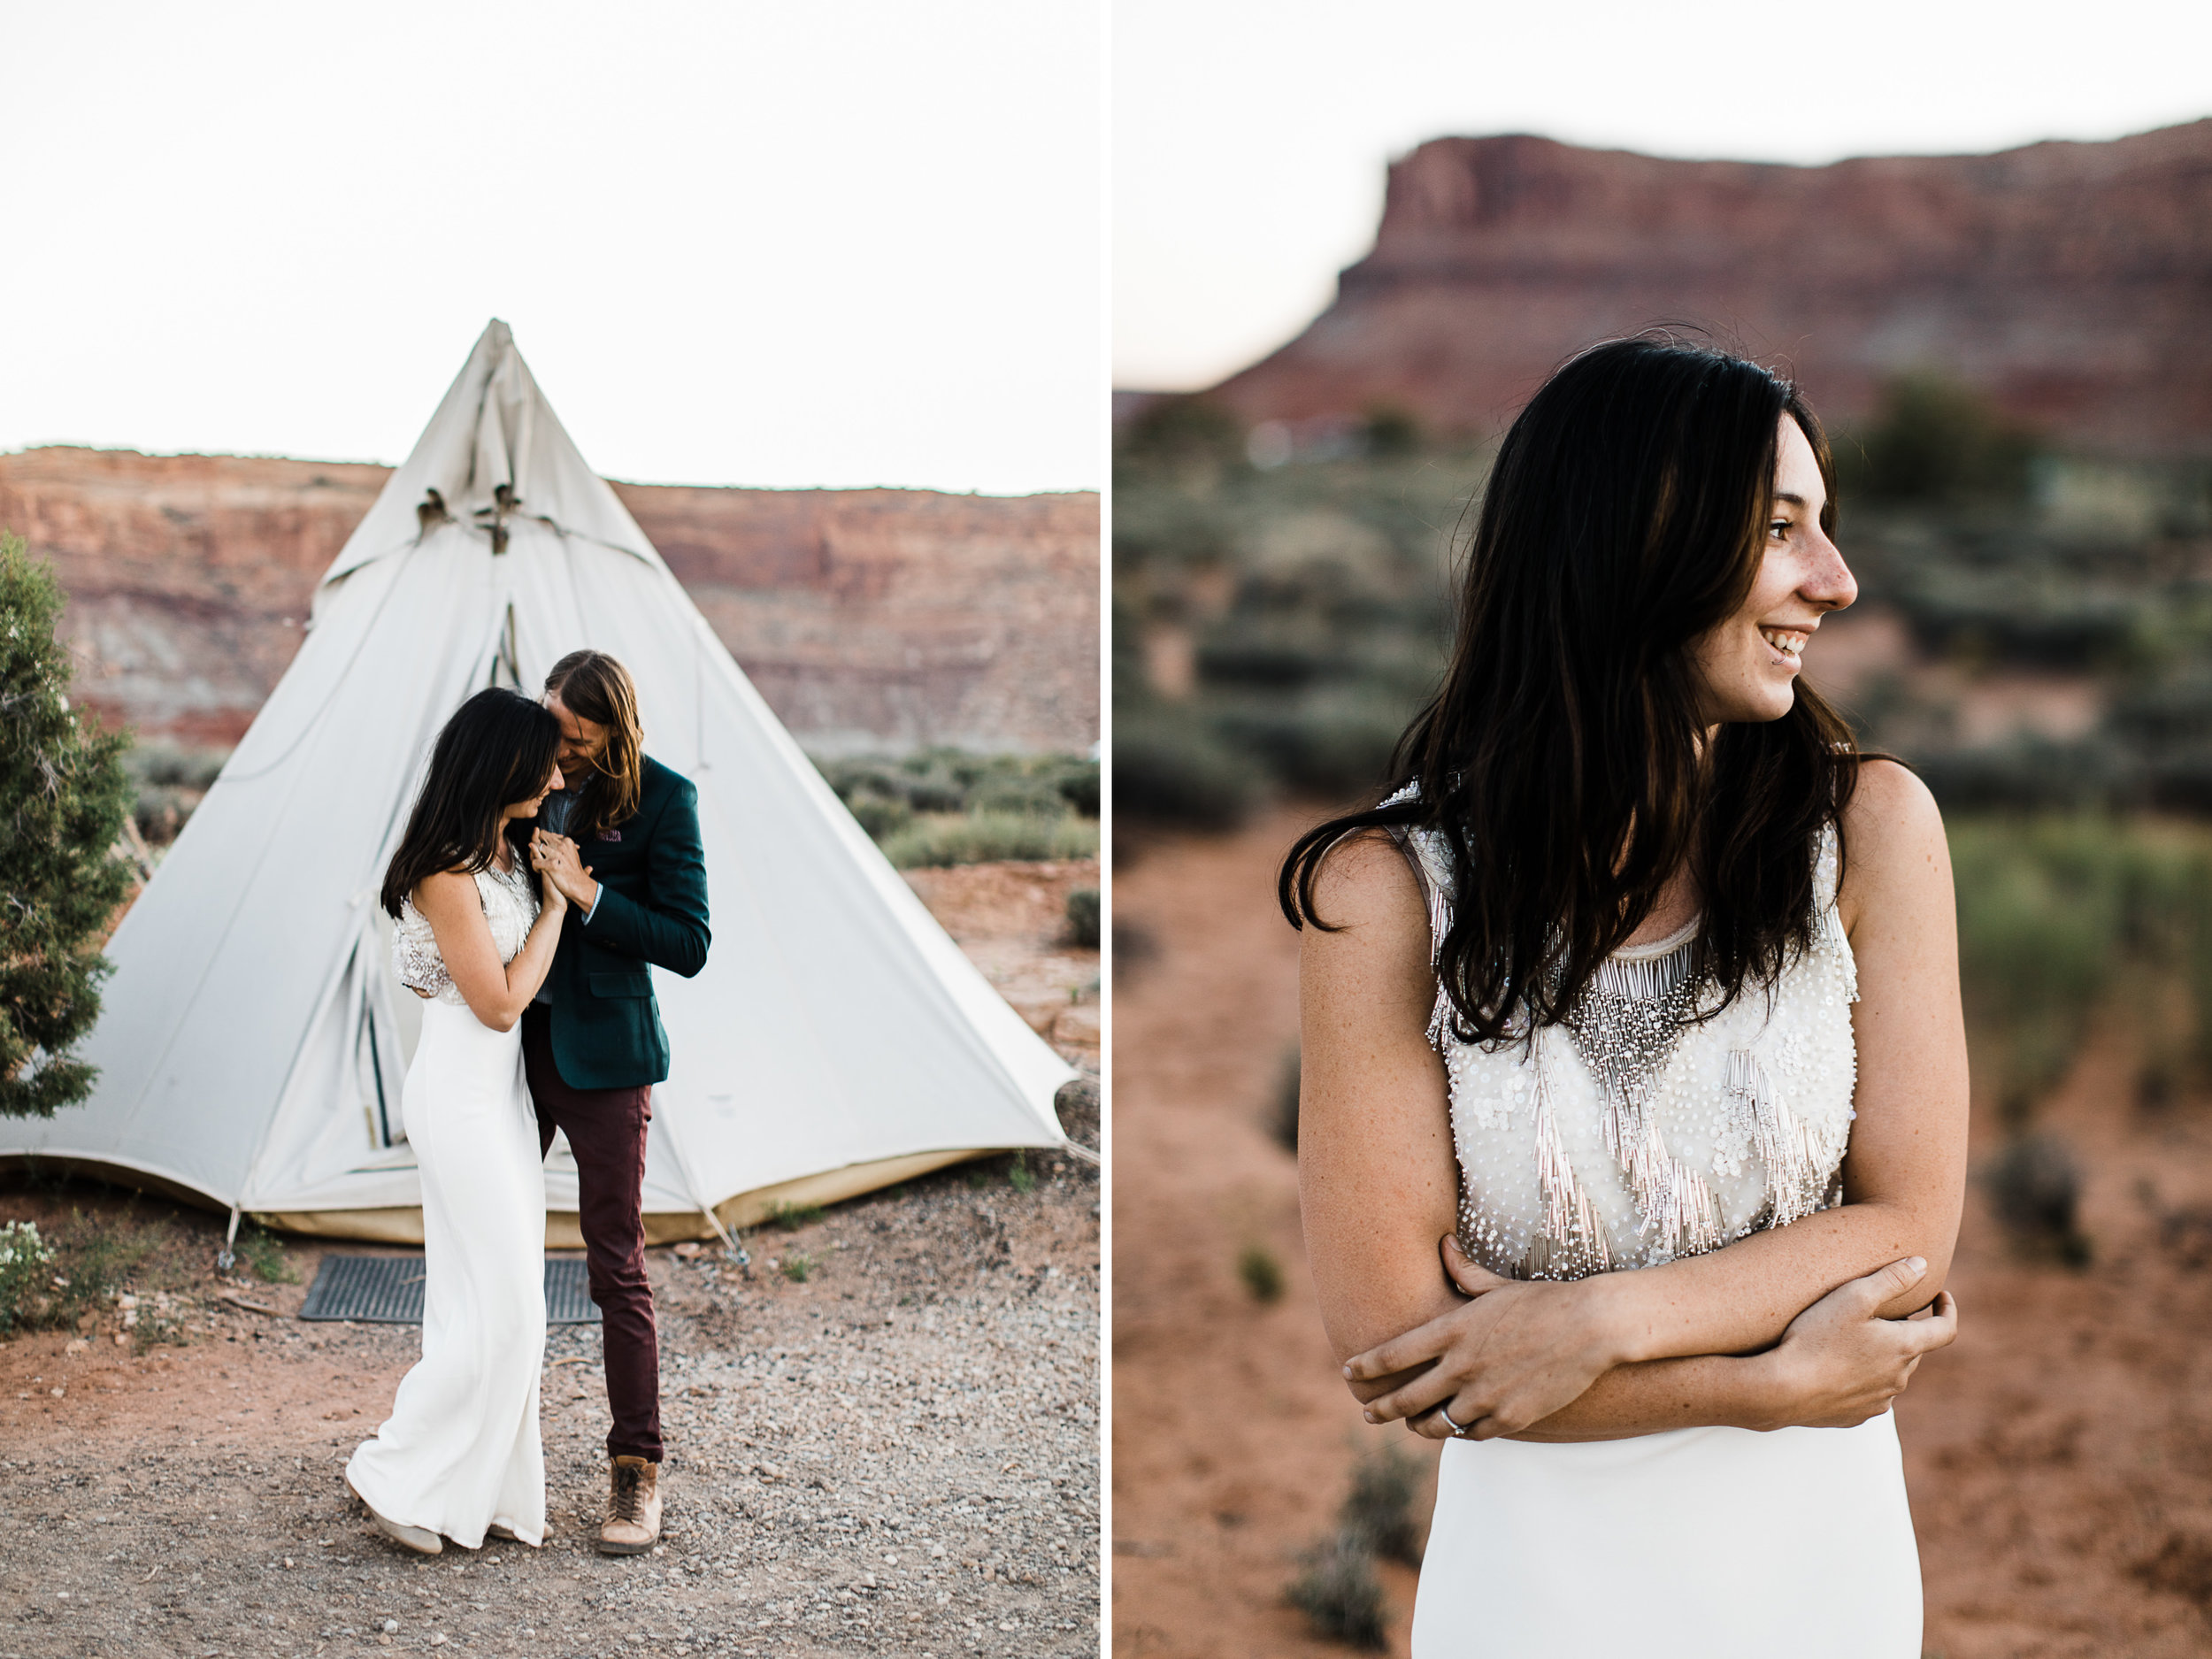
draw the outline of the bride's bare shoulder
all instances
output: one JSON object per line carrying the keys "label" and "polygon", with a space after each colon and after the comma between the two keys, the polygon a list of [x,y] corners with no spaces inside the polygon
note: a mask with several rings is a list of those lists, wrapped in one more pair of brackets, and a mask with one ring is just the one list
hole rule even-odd
{"label": "bride's bare shoulder", "polygon": [[1347,973],[1361,979],[1378,971],[1425,980],[1429,969],[1429,921],[1425,897],[1406,855],[1386,831],[1372,829],[1349,834],[1330,849],[1317,870],[1310,919],[1301,936],[1306,979],[1310,990],[1317,974],[1326,979]]}
{"label": "bride's bare shoulder", "polygon": [[1940,812],[1925,783],[1905,765],[1884,757],[1862,762],[1857,785],[1840,820],[1845,857],[1842,903],[1847,925],[1868,902],[1920,896],[1935,883],[1947,903],[1949,885],[1948,851]]}

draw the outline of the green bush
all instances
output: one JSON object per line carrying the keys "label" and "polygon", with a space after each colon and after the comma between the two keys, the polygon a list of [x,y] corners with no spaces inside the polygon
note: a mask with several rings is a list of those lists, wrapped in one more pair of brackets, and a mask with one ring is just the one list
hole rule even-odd
{"label": "green bush", "polygon": [[1050,819],[1068,816],[1072,807],[1054,780],[1044,776],[1002,774],[980,780],[968,793],[966,809],[972,815],[1015,814]]}
{"label": "green bush", "polygon": [[960,818],[922,818],[882,842],[883,854],[898,868],[958,865],[1005,860],[1067,861],[1097,856],[1100,829],[1095,822],[1071,818],[1053,820],[1017,813],[983,813]]}
{"label": "green bush", "polygon": [[1084,887],[1072,889],[1067,896],[1065,910],[1069,942],[1079,948],[1095,949],[1101,945],[1101,896],[1099,888]]}
{"label": "green bush", "polygon": [[1299,1046],[1294,1043],[1288,1048],[1279,1071],[1276,1091],[1265,1124],[1271,1139],[1294,1156],[1298,1150],[1298,1141],[1302,1079],[1302,1057]]}
{"label": "green bush", "polygon": [[1291,1585],[1286,1596],[1292,1605],[1304,1612],[1319,1635],[1360,1648],[1380,1651],[1386,1647],[1384,1599],[1371,1552],[1359,1538],[1339,1534],[1308,1553],[1303,1571]]}
{"label": "green bush", "polygon": [[2032,434],[2003,415],[1983,394],[1938,375],[1916,374],[1896,377],[1883,388],[1874,422],[1858,443],[1838,446],[1846,483],[1856,485],[1873,499],[1900,502],[1939,502],[1980,498],[2009,503],[2025,497],[2039,446]]}
{"label": "green bush", "polygon": [[1387,1443],[1356,1466],[1351,1488],[1340,1511],[1340,1523],[1345,1535],[1362,1540],[1377,1556],[1419,1567],[1423,1552],[1413,1506],[1424,1478],[1420,1465]]}
{"label": "green bush", "polygon": [[2070,1266],[2085,1266],[2091,1259],[2091,1246],[2077,1224],[2081,1181],[2078,1164],[2065,1141],[2054,1134],[2043,1133],[2017,1137],[2008,1142],[1980,1173],[1996,1217],[2024,1245],[2052,1249]]}
{"label": "green bush", "polygon": [[782,1258],[780,1271],[789,1282],[803,1283],[809,1279],[816,1265],[813,1258],[803,1253],[793,1253]]}
{"label": "green bush", "polygon": [[1263,1304],[1271,1304],[1280,1299],[1286,1287],[1284,1272],[1277,1258],[1263,1246],[1256,1243],[1248,1246],[1240,1255],[1237,1269],[1240,1279],[1254,1300]]}
{"label": "green bush", "polygon": [[265,1283],[297,1284],[299,1277],[277,1238],[257,1225],[249,1224],[241,1229],[233,1251],[236,1262]]}
{"label": "green bush", "polygon": [[907,827],[914,820],[915,810],[905,798],[871,793],[858,793],[846,803],[864,832],[879,843],[889,835]]}
{"label": "green bush", "polygon": [[1209,731],[1185,715],[1159,710],[1118,718],[1113,749],[1114,786],[1118,815],[1207,829],[1226,829],[1240,823],[1257,798],[1262,776],[1249,760],[1228,749]]}
{"label": "green bush", "polygon": [[768,1218],[786,1233],[795,1233],[802,1227],[819,1220],[825,1212],[821,1207],[813,1205],[796,1205],[786,1202],[780,1202],[772,1207]]}
{"label": "green bush", "polygon": [[71,662],[53,634],[63,596],[50,569],[28,557],[19,538],[0,533],[0,1115],[46,1117],[89,1095],[96,1072],[70,1052],[90,1031],[99,1013],[98,983],[111,969],[96,945],[133,883],[132,867],[114,855],[133,791],[120,758],[130,744],[127,733],[103,733],[87,713],[70,705]]}

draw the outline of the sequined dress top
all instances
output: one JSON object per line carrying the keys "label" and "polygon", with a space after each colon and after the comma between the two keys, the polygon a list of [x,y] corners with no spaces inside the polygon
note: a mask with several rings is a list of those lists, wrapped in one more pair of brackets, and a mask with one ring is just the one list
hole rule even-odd
{"label": "sequined dress top", "polygon": [[[1700,1254],[1839,1203],[1856,1072],[1850,1009],[1857,995],[1855,961],[1836,907],[1840,863],[1833,826],[1824,831],[1816,860],[1813,942],[1768,985],[1749,984],[1733,1002],[1700,1023],[1690,1017],[1719,998],[1690,972],[1696,923],[1669,938],[1615,952],[1563,1022],[1497,1043],[1467,1042],[1453,1031],[1453,1008],[1440,988],[1428,1033],[1448,1071],[1450,1118],[1460,1175],[1459,1238],[1470,1256],[1493,1271],[1515,1279],[1570,1279]],[[1430,912],[1432,962],[1453,916],[1448,843],[1434,830],[1406,830],[1398,838],[1424,886]]]}
{"label": "sequined dress top", "polygon": [[[527,867],[518,856],[504,874],[494,867],[475,872],[473,877],[494,943],[503,964],[511,963],[521,949],[538,914],[539,905]],[[411,896],[403,901],[400,918],[393,934],[392,957],[395,972],[401,984],[449,1006],[466,1007],[465,1000],[449,976],[429,923],[417,910]]]}

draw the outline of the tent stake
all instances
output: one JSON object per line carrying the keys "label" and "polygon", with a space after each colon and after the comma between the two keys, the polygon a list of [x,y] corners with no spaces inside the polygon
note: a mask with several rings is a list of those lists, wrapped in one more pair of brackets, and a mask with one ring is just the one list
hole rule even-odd
{"label": "tent stake", "polygon": [[241,1219],[241,1204],[235,1202],[231,1208],[224,1248],[218,1255],[217,1264],[219,1270],[227,1272],[232,1269],[235,1262],[234,1247]]}

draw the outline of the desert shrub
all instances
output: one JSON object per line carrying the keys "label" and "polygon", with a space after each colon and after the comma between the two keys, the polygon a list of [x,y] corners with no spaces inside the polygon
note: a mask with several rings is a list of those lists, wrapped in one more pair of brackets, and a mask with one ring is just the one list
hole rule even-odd
{"label": "desert shrub", "polygon": [[127,772],[140,785],[174,787],[204,792],[211,787],[228,757],[228,750],[188,749],[165,742],[138,743],[122,757]]}
{"label": "desert shrub", "polygon": [[1351,1487],[1339,1514],[1343,1534],[1361,1540],[1374,1555],[1418,1568],[1423,1555],[1413,1506],[1424,1478],[1420,1465],[1387,1443],[1356,1465]]}
{"label": "desert shrub", "polygon": [[1118,464],[1141,468],[1152,465],[1231,465],[1241,462],[1246,449],[1242,422],[1227,408],[1196,396],[1168,395],[1156,397],[1120,433],[1116,445]]}
{"label": "desert shrub", "polygon": [[969,812],[1021,813],[1052,818],[1073,811],[1095,819],[1098,814],[1098,762],[1074,755],[984,755],[954,749],[933,747],[896,759],[876,755],[817,759],[816,767],[866,831],[879,843],[910,827],[917,815]]}
{"label": "desert shrub", "polygon": [[1294,1043],[1287,1050],[1279,1067],[1275,1093],[1265,1125],[1271,1138],[1286,1150],[1295,1156],[1298,1147],[1302,1064],[1299,1047]]}
{"label": "desert shrub", "polygon": [[1961,977],[1970,1030],[1982,1038],[2002,1109],[2017,1122],[2062,1078],[2078,1053],[2090,1018],[2119,964],[2132,878],[2128,864],[2144,856],[2140,845],[2103,819],[1967,822],[1951,826],[1950,839],[1957,894]]}
{"label": "desert shrub", "polygon": [[905,828],[913,822],[915,815],[913,807],[903,797],[869,793],[858,793],[847,801],[847,806],[865,833],[879,844],[887,836]]}
{"label": "desert shrub", "polygon": [[2026,495],[2039,445],[2031,432],[2005,417],[1985,396],[1969,388],[1932,374],[1910,374],[1893,379],[1883,388],[1874,420],[1857,443],[1839,445],[1839,462],[1846,488],[1855,485],[1870,498],[1893,502],[2019,501]]}
{"label": "desert shrub", "polygon": [[[1,1325],[55,1329],[73,1327],[141,1280],[174,1279],[177,1240],[170,1230],[142,1223],[130,1215],[100,1216],[73,1210],[68,1219],[43,1239],[28,1222],[12,1234],[17,1263],[12,1269],[0,1267],[0,1279],[12,1280],[12,1292],[0,1286],[0,1298],[8,1303]],[[0,1251],[6,1251],[8,1233],[0,1231]]]}
{"label": "desert shrub", "polygon": [[1405,702],[1365,687],[1333,688],[1291,703],[1239,704],[1224,710],[1217,718],[1217,726],[1228,748],[1254,756],[1271,774],[1296,791],[1331,796],[1351,796],[1381,782],[1393,749],[1411,713]]}
{"label": "desert shrub", "polygon": [[257,1225],[249,1223],[242,1227],[232,1249],[236,1262],[265,1283],[297,1284],[298,1276],[278,1238]]}
{"label": "desert shrub", "polygon": [[1099,849],[1099,828],[1096,822],[1074,818],[1048,819],[1021,813],[989,812],[962,817],[922,817],[881,842],[883,853],[896,868],[958,865],[1005,860],[1059,861],[1095,857]]}
{"label": "desert shrub", "polygon": [[0,1227],[0,1332],[29,1321],[26,1314],[42,1313],[50,1301],[55,1249],[42,1238],[35,1222],[11,1221]]}
{"label": "desert shrub", "polygon": [[2086,1265],[2091,1255],[2089,1243],[2078,1226],[2078,1213],[2081,1186],[2078,1166],[2067,1143],[2055,1134],[2041,1133],[2015,1137],[1981,1171],[1981,1179],[1997,1218],[2017,1240],[2031,1246],[2052,1248],[2070,1265]]}
{"label": "desert shrub", "polygon": [[1114,743],[1114,785],[1118,814],[1204,829],[1226,829],[1240,822],[1255,803],[1262,780],[1251,761],[1228,749],[1207,729],[1184,714],[1159,709],[1118,718]]}
{"label": "desert shrub", "polygon": [[1283,1294],[1286,1283],[1283,1271],[1276,1257],[1262,1245],[1255,1243],[1246,1247],[1240,1256],[1237,1264],[1238,1277],[1255,1301],[1270,1305],[1279,1300]]}
{"label": "desert shrub", "polygon": [[1094,949],[1099,947],[1101,936],[1101,893],[1097,887],[1082,887],[1072,889],[1068,895],[1065,906],[1068,941],[1077,947]]}
{"label": "desert shrub", "polygon": [[795,1283],[804,1283],[809,1279],[816,1265],[813,1258],[803,1253],[795,1252],[782,1257],[780,1271],[787,1280]]}
{"label": "desert shrub", "polygon": [[1101,807],[1101,766],[1097,761],[1087,760],[1075,765],[1062,769],[1055,779],[1055,786],[1071,809],[1081,816],[1095,819],[1099,817]]}
{"label": "desert shrub", "polygon": [[1363,426],[1363,449],[1367,454],[1379,457],[1398,457],[1417,454],[1423,447],[1424,436],[1418,419],[1408,410],[1395,405],[1378,405],[1368,411]]}
{"label": "desert shrub", "polygon": [[1025,1194],[1034,1190],[1037,1178],[1028,1164],[1027,1152],[1024,1149],[1016,1152],[1009,1166],[1007,1173],[1009,1184],[1016,1192]]}
{"label": "desert shrub", "polygon": [[1016,814],[1047,818],[1065,817],[1072,808],[1051,778],[1018,774],[1001,774],[979,780],[967,795],[966,810],[972,814]]}
{"label": "desert shrub", "polygon": [[1372,1554],[1363,1540],[1340,1532],[1307,1554],[1303,1570],[1286,1593],[1292,1604],[1306,1614],[1318,1634],[1361,1648],[1379,1651],[1386,1648],[1384,1599]]}
{"label": "desert shrub", "polygon": [[787,1233],[795,1233],[803,1226],[819,1220],[824,1213],[822,1207],[780,1202],[773,1206],[770,1213],[770,1220]]}

